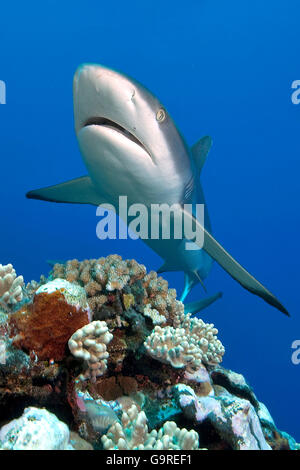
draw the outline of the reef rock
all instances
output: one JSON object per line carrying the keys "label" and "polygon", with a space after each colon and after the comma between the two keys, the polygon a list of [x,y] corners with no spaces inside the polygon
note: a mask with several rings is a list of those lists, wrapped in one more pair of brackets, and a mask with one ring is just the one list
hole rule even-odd
{"label": "reef rock", "polygon": [[59,420],[55,415],[44,409],[30,407],[25,409],[23,415],[19,418],[14,420],[3,426],[0,430],[0,450],[75,450],[70,443],[70,433],[67,425]]}
{"label": "reef rock", "polygon": [[215,430],[225,442],[226,440],[233,450],[271,450],[264,437],[260,422],[254,408],[248,400],[235,397],[229,393],[226,389],[218,388],[218,395],[202,397],[197,396],[192,388],[186,386],[178,385],[174,387],[177,395],[178,403],[186,417],[192,420],[196,426],[202,423],[206,420],[211,423]]}

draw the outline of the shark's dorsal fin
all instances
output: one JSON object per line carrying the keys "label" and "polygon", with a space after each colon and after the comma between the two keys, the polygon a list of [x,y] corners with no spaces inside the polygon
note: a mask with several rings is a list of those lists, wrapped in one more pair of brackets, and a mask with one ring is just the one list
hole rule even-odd
{"label": "shark's dorsal fin", "polygon": [[30,198],[60,203],[72,203],[98,205],[106,202],[105,198],[103,198],[97,193],[91,180],[88,176],[84,176],[63,183],[31,191],[26,194],[26,198]]}
{"label": "shark's dorsal fin", "polygon": [[207,155],[210,149],[212,144],[212,140],[210,136],[205,136],[200,139],[191,149],[192,154],[196,167],[198,171],[198,174],[200,174],[206,160]]}

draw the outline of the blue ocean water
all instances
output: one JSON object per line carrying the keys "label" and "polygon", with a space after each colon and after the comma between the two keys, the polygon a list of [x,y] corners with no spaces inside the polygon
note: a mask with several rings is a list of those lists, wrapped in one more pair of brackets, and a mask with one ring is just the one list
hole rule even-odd
{"label": "blue ocean water", "polygon": [[[243,374],[254,388],[258,398],[267,405],[279,428],[300,439],[299,420],[300,365],[292,364],[292,342],[300,338],[299,289],[299,231],[300,225],[299,146],[300,106],[292,103],[292,81],[299,79],[299,1],[244,0],[176,1],[116,1],[112,3],[94,0],[65,2],[47,1],[41,2],[7,3],[1,6],[0,49],[0,79],[6,83],[6,104],[0,105],[1,178],[0,183],[1,224],[0,263],[12,263],[27,282],[49,271],[46,260],[60,260],[94,258],[114,253],[136,260],[155,270],[161,265],[161,259],[139,240],[98,240],[95,231],[97,221],[95,207],[52,204],[24,199],[28,190],[61,182],[86,173],[78,148],[73,124],[72,77],[81,62],[97,62],[119,70],[139,80],[161,99],[190,145],[204,135],[212,135],[214,144],[203,171],[202,180],[215,235],[228,251],[279,298],[292,316],[288,318],[242,288],[215,264],[206,284],[209,295],[222,289],[224,297],[203,313],[203,320],[215,323],[226,350],[223,365]],[[164,274],[171,286],[182,290],[183,273]],[[195,300],[206,294],[198,285],[188,299]]]}

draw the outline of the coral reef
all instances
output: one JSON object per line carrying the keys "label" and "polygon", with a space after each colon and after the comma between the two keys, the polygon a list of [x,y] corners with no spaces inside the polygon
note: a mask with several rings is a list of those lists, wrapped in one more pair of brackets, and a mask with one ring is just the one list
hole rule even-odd
{"label": "coral reef", "polygon": [[[0,308],[0,448],[23,449],[45,448],[104,449],[162,449],[175,450],[210,449],[300,450],[299,446],[291,436],[278,430],[268,410],[258,399],[242,375],[223,368],[221,362],[225,351],[214,325],[184,313],[184,305],[176,299],[176,290],[168,288],[168,283],[153,271],[147,273],[145,267],[132,260],[123,260],[120,256],[112,255],[105,258],[81,261],[73,260],[63,264],[55,264],[47,279],[42,276],[39,282],[31,281],[25,288],[19,279],[17,283],[23,295],[13,282],[18,279],[14,274],[5,280],[5,299],[14,298]],[[48,419],[38,441],[36,431]],[[48,428],[48,442],[43,438]],[[0,277],[2,283],[8,272]]]}
{"label": "coral reef", "polygon": [[94,319],[109,320],[110,316],[116,317],[116,313],[123,311],[123,305],[128,312],[138,304],[140,313],[156,322],[167,324],[173,324],[173,320],[179,312],[183,314],[184,310],[182,303],[176,300],[176,290],[168,288],[168,283],[162,277],[158,277],[156,272],[152,271],[147,274],[145,266],[139,264],[134,260],[123,260],[119,255],[111,255],[106,258],[80,261],[75,259],[63,264],[56,263],[49,278],[53,279],[60,278],[82,286],[86,291],[88,302],[92,310]]}
{"label": "coral reef", "polygon": [[3,309],[8,310],[12,306],[16,304],[22,300],[23,296],[22,288],[24,285],[24,281],[22,276],[17,277],[16,272],[11,264],[4,265],[0,264],[0,305]]}

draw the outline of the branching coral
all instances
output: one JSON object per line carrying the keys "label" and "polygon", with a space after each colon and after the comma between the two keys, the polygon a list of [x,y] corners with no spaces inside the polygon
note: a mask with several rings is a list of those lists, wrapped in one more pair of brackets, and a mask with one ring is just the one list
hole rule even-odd
{"label": "branching coral", "polygon": [[[179,313],[184,312],[184,307],[182,303],[176,299],[176,289],[168,289],[168,282],[153,271],[151,271],[142,278],[143,296],[142,301],[145,305],[144,315],[147,315],[147,310],[151,309],[156,311],[159,316],[155,315],[155,319],[159,321],[159,323],[172,323]],[[147,316],[152,316],[151,314]]]}
{"label": "branching coral", "polygon": [[217,364],[222,361],[222,357],[225,351],[221,343],[216,336],[218,331],[213,324],[206,324],[201,319],[193,318],[188,314],[181,323],[181,327],[176,328],[168,326],[164,327],[156,326],[151,335],[149,335],[144,343],[147,353],[153,358],[167,364],[171,364],[175,368],[182,368],[186,367],[186,370],[191,373],[197,370],[202,363]]}
{"label": "branching coral", "polygon": [[148,434],[147,418],[144,411],[139,411],[137,405],[133,404],[126,410],[123,410],[121,422],[115,422],[101,439],[103,446],[105,450],[183,450],[195,450],[199,448],[199,441],[198,434],[194,431],[188,431],[185,429],[179,429],[175,422],[165,422],[162,428],[158,431],[154,430]]}
{"label": "branching coral", "polygon": [[105,258],[86,260],[79,262],[77,259],[69,261],[64,265],[56,263],[53,268],[53,278],[64,278],[70,282],[75,282],[84,286],[88,295],[93,296],[97,293],[106,289],[108,291],[121,290],[129,281],[131,283],[145,275],[146,271],[145,267],[139,264],[134,260],[124,260],[118,255],[111,255]]}
{"label": "branching coral", "polygon": [[107,368],[107,359],[109,355],[106,349],[106,345],[110,342],[113,336],[108,330],[107,324],[103,321],[94,321],[75,332],[68,341],[68,345],[71,352],[75,357],[81,358],[87,361],[88,367],[87,371],[79,377],[81,380],[90,379],[93,381],[98,377],[104,374]]}
{"label": "branching coral", "polygon": [[5,265],[0,264],[0,305],[6,309],[12,306],[21,301],[23,297],[22,288],[24,285],[24,281],[22,276],[17,277],[16,272],[11,264]]}
{"label": "branching coral", "polygon": [[188,431],[184,428],[181,429],[177,427],[176,423],[172,421],[167,421],[158,431],[154,430],[150,433],[145,443],[144,448],[149,450],[153,449],[160,450],[199,450],[199,438],[197,432],[192,430]]}
{"label": "branching coral", "polygon": [[147,274],[145,267],[134,260],[123,260],[119,255],[111,255],[105,258],[103,258],[81,261],[75,260],[67,261],[66,264],[55,264],[52,271],[52,278],[63,278],[70,282],[79,284],[85,289],[88,299],[89,304],[94,313],[94,315],[102,309],[108,310],[115,309],[118,316],[120,313],[120,298],[122,299],[125,310],[135,306],[139,306],[139,311],[153,320],[153,324],[172,324],[178,317],[184,313],[184,308],[182,303],[176,299],[176,291],[173,289],[169,289],[167,281],[158,276],[156,272],[152,271]]}
{"label": "branching coral", "polygon": [[145,275],[146,271],[145,267],[139,264],[134,260],[124,260],[118,255],[111,255],[105,258],[86,260],[79,262],[77,259],[69,261],[65,264],[58,263],[54,265],[52,274],[53,278],[64,278],[70,282],[79,284],[85,288],[91,308],[95,311],[100,309],[107,300],[107,296],[105,295],[105,291],[110,292],[123,289],[126,284],[131,284]]}

